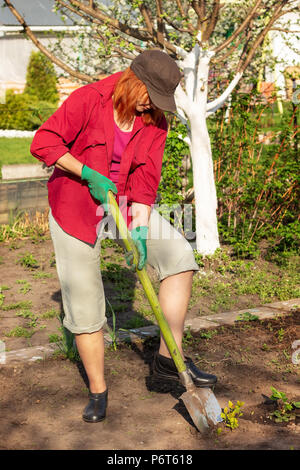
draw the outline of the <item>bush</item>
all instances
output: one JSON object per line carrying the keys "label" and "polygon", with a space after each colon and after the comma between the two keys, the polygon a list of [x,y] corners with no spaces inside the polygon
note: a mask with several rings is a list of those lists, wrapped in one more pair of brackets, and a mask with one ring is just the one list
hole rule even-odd
{"label": "bush", "polygon": [[52,63],[45,55],[40,52],[32,52],[30,58],[27,70],[26,83],[24,94],[34,97],[37,97],[39,100],[57,105],[59,100],[59,95],[57,89],[57,79],[54,67]]}
{"label": "bush", "polygon": [[5,104],[0,104],[0,129],[31,130],[35,130],[49,117],[53,114],[56,109],[54,104],[38,100],[38,98],[24,93],[22,94],[16,93],[11,89],[6,91],[6,100]]}
{"label": "bush", "polygon": [[181,168],[184,155],[189,155],[189,150],[188,145],[183,141],[181,137],[186,135],[186,129],[184,125],[178,124],[178,120],[174,120],[172,128],[168,133],[163,160],[161,179],[160,184],[158,189],[160,206],[161,205],[165,204],[170,206],[179,204],[183,201],[182,188]]}
{"label": "bush", "polygon": [[271,114],[271,105],[262,102],[259,96],[253,91],[249,94],[233,93],[229,117],[225,117],[226,109],[220,109],[209,122],[209,130],[211,138],[218,200],[218,209],[219,231],[223,242],[229,243],[234,247],[235,253],[241,256],[255,256],[259,254],[260,243],[264,242],[268,250],[273,252],[296,251],[299,240],[298,203],[299,199],[299,187],[298,183],[299,163],[294,143],[295,134],[293,110],[291,106],[285,106],[285,112],[281,119],[279,132],[277,127],[271,138],[270,146],[263,144],[258,137],[264,130],[263,118]]}

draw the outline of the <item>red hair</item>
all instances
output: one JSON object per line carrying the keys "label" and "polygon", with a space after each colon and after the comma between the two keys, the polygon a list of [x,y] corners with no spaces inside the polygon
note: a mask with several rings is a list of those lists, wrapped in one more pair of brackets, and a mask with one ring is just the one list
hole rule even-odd
{"label": "red hair", "polygon": [[[114,108],[116,109],[120,124],[130,124],[136,113],[136,109],[137,101],[147,100],[151,101],[147,91],[146,85],[140,80],[139,80],[129,66],[123,73],[117,83],[114,90],[113,97]],[[146,112],[141,113],[144,124],[149,125],[149,124],[158,125],[162,117],[163,113],[160,109],[152,109]]]}

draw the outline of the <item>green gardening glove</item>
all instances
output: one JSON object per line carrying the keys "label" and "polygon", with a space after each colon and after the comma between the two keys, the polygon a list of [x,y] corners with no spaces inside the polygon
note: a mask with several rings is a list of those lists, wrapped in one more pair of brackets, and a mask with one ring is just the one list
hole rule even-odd
{"label": "green gardening glove", "polygon": [[108,191],[111,190],[115,195],[118,191],[114,183],[109,179],[103,175],[85,165],[84,165],[82,169],[81,179],[87,181],[90,192],[93,197],[101,202],[101,204],[108,205],[108,197],[107,199]]}
{"label": "green gardening glove", "polygon": [[[148,227],[146,226],[139,226],[131,230],[130,234],[133,241],[137,249],[139,257],[137,269],[142,270],[145,265],[147,261],[147,248],[146,244],[148,231]],[[128,265],[132,265],[133,257],[132,253],[130,252],[126,257],[126,261]]]}

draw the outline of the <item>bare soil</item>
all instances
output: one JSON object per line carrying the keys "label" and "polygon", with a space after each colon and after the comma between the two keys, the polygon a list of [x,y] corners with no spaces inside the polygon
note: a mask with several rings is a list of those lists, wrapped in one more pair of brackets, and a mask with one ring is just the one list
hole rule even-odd
{"label": "bare soil", "polygon": [[[0,449],[33,449],[150,450],[217,450],[226,449],[287,450],[300,448],[300,418],[295,409],[293,414],[294,419],[278,424],[269,417],[276,408],[274,404],[265,404],[265,396],[271,396],[271,386],[286,394],[289,401],[300,401],[300,366],[292,363],[292,343],[300,338],[300,313],[296,310],[280,318],[263,321],[238,322],[234,327],[219,327],[205,338],[202,332],[184,337],[186,355],[191,356],[201,369],[218,375],[218,382],[214,390],[222,408],[228,405],[229,400],[235,404],[238,400],[244,402],[238,428],[232,430],[222,423],[205,438],[195,429],[180,397],[184,389],[179,385],[157,384],[152,378],[151,366],[153,355],[158,346],[158,337],[137,343],[119,345],[116,351],[108,348],[106,352],[106,378],[109,390],[109,402],[106,419],[102,423],[92,424],[86,423],[80,418],[87,401],[87,382],[81,363],[74,363],[59,355],[46,360],[30,363],[0,365],[1,408],[0,423]],[[22,308],[6,310],[0,307],[0,339],[5,342],[7,350],[11,350],[49,343],[49,335],[59,333],[60,322],[56,316],[47,319],[42,315],[54,308],[60,313],[61,305],[60,288],[52,255],[53,251],[51,239],[35,244],[28,240],[0,244],[0,285],[10,287],[2,292],[5,297],[1,307],[29,299],[32,303],[31,311],[37,318],[16,315],[23,312]],[[39,268],[29,269],[15,262],[27,252],[31,252],[39,262]],[[20,326],[32,333],[31,337],[6,336],[15,328]],[[25,293],[19,290],[27,284],[17,283],[16,280],[26,280],[32,289]],[[38,273],[48,273],[53,277],[33,277]],[[121,312],[124,321],[130,317],[130,312]],[[107,289],[113,288],[107,283]]]}

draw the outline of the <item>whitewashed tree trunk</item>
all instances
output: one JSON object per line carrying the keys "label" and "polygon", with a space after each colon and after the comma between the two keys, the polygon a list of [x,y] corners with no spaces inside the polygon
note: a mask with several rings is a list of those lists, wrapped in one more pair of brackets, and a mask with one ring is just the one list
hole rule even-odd
{"label": "whitewashed tree trunk", "polygon": [[214,253],[216,249],[220,247],[217,224],[217,204],[216,187],[214,179],[213,164],[211,145],[206,121],[207,117],[222,106],[240,79],[241,74],[237,74],[223,94],[211,103],[207,103],[209,64],[213,51],[202,51],[197,43],[192,51],[188,53],[181,49],[177,49],[183,60],[177,62],[179,66],[183,71],[185,79],[185,92],[180,84],[176,91],[175,97],[179,116],[181,120],[188,128],[188,136],[185,140],[189,145],[193,167],[193,176],[195,200],[196,230],[196,247],[198,252],[204,255],[209,255]]}

